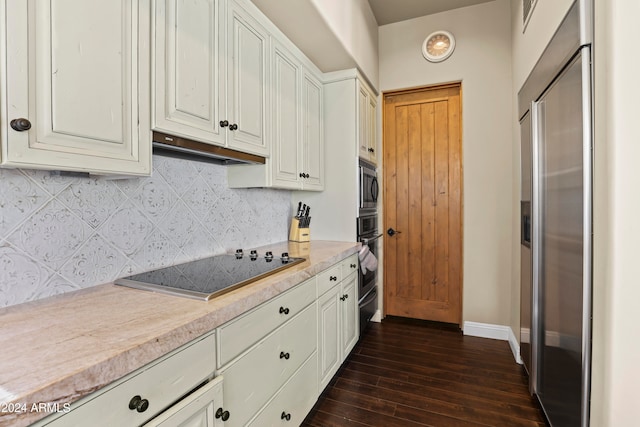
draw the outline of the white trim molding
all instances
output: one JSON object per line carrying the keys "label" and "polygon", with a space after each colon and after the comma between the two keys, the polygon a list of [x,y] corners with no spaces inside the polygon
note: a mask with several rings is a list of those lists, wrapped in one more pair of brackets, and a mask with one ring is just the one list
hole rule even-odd
{"label": "white trim molding", "polygon": [[464,335],[508,341],[515,360],[518,364],[522,364],[519,348],[519,344],[512,329],[508,326],[465,321],[463,325],[463,329]]}

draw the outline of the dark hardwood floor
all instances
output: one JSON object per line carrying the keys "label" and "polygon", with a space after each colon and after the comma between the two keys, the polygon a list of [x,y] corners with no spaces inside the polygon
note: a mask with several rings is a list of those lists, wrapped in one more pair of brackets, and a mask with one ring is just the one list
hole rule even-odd
{"label": "dark hardwood floor", "polygon": [[522,367],[515,362],[507,342],[466,336],[452,326],[398,318],[387,318],[380,324],[372,323],[338,373],[324,391],[319,400],[302,425],[318,427],[343,426],[407,427],[414,426],[498,426],[502,427],[521,426],[546,426],[538,405],[528,393],[527,381]]}

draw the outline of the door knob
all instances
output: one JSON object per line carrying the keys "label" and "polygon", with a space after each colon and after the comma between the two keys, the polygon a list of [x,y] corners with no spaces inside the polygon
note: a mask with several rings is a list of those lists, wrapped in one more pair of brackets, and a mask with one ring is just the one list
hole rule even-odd
{"label": "door knob", "polygon": [[397,231],[392,228],[390,228],[387,230],[387,234],[390,236],[395,236],[393,235],[397,234],[401,233],[401,231]]}

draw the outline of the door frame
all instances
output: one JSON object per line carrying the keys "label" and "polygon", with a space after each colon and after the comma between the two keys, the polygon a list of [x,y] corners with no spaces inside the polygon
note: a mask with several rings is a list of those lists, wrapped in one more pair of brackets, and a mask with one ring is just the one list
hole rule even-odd
{"label": "door frame", "polygon": [[[464,134],[463,119],[464,115],[463,106],[463,87],[462,80],[458,80],[448,82],[407,88],[390,90],[381,92],[381,154],[379,160],[381,172],[380,176],[384,176],[385,147],[388,142],[385,137],[385,99],[389,96],[395,96],[427,91],[445,89],[455,87],[459,87],[460,97],[460,213],[460,302],[460,316],[458,320],[459,327],[462,328],[463,324],[464,300],[464,250],[465,246],[464,229]],[[383,303],[382,318],[386,317],[388,312],[388,305],[385,280],[386,273],[384,266],[385,255],[383,243],[379,249],[381,261],[379,271],[382,284],[381,298]],[[380,228],[383,234],[387,232],[384,230],[385,220],[384,202],[386,197],[385,193],[386,189],[384,185],[380,194],[379,202],[381,207],[378,210]]]}

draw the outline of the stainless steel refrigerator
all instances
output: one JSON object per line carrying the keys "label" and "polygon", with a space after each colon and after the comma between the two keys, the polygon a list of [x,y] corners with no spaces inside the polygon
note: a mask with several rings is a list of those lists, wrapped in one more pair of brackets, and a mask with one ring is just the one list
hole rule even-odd
{"label": "stainless steel refrigerator", "polygon": [[518,94],[521,131],[521,184],[521,355],[530,379],[530,392],[536,396],[552,426],[589,426],[592,289],[592,167],[593,162],[592,125],[592,2],[588,0],[575,2]]}

